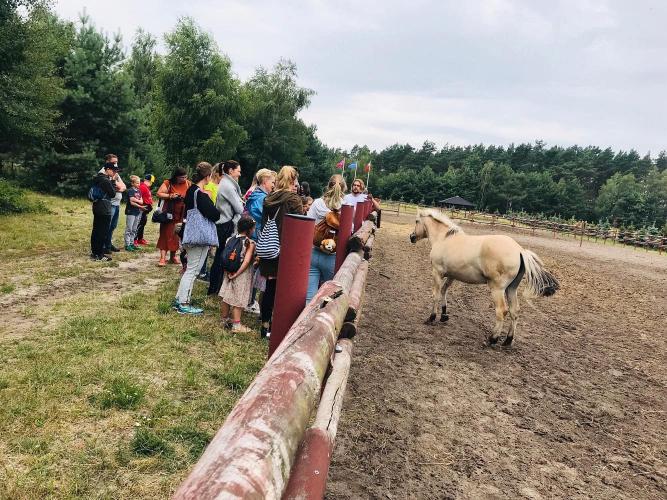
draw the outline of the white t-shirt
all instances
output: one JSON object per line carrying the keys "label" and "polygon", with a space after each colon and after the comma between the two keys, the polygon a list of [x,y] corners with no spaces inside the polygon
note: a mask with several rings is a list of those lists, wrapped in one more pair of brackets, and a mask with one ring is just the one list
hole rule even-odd
{"label": "white t-shirt", "polygon": [[318,224],[327,214],[330,210],[326,205],[322,198],[318,198],[313,201],[311,206],[308,211],[307,216],[315,219],[315,224]]}
{"label": "white t-shirt", "polygon": [[362,193],[356,194],[350,193],[346,195],[345,196],[343,200],[343,204],[351,205],[356,207],[357,203],[366,201],[367,197],[366,193]]}

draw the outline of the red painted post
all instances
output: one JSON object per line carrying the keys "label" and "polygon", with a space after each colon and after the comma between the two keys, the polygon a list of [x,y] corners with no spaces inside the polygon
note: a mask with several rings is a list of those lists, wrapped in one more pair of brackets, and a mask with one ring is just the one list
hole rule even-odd
{"label": "red painted post", "polygon": [[366,205],[366,213],[364,219],[365,219],[369,216],[373,209],[373,207],[372,200],[368,199],[367,198]]}
{"label": "red painted post", "polygon": [[353,231],[356,232],[360,227],[363,222],[364,218],[364,203],[357,203],[355,206],[354,217],[353,222],[354,220],[354,224]]}
{"label": "red painted post", "polygon": [[353,219],[354,207],[351,205],[343,205],[341,209],[336,255],[335,272],[339,270],[343,263],[347,255],[346,249],[348,241],[352,233]]}
{"label": "red painted post", "polygon": [[304,216],[288,214],[284,216],[282,225],[280,257],[277,276],[276,293],[269,349],[269,358],[277,348],[296,319],[304,308],[306,299],[315,219]]}

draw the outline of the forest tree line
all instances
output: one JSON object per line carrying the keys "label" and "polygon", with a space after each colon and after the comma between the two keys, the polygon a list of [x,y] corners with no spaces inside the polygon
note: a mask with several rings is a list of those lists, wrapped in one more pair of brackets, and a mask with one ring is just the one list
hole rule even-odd
{"label": "forest tree line", "polygon": [[241,162],[244,173],[242,185],[247,186],[254,171],[292,163],[300,169],[301,176],[317,195],[340,159],[373,164],[369,189],[376,196],[431,205],[456,194],[474,202],[479,209],[502,213],[517,211],[594,221],[605,220],[617,225],[664,227],[667,222],[667,156],[663,150],[657,156],[593,147],[549,147],[541,142],[504,146],[446,146],[440,149],[427,140],[420,148],[398,143],[376,152],[363,145],[347,150],[325,146],[317,137],[315,126],[305,124],[298,114],[307,107],[314,92],[299,85],[295,63],[282,59],[271,69],[259,68],[244,82],[232,72],[232,65],[210,35],[189,18],[182,18],[164,38],[164,53],[157,53],[158,40],[151,34],[139,29],[126,52],[120,35],[110,37],[84,16],[77,23],[61,20],[41,0],[4,0],[0,8],[0,175],[38,190],[70,196],[82,196],[107,152],[119,154],[125,172],[139,175],[149,172],[162,180],[175,165],[191,167],[201,160],[213,162],[234,158]]}

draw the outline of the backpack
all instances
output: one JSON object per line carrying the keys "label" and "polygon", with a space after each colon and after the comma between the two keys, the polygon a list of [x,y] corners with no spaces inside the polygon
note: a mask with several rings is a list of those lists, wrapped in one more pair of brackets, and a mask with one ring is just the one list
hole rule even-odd
{"label": "backpack", "polygon": [[240,269],[242,262],[244,248],[247,238],[244,236],[233,235],[228,239],[225,245],[222,256],[222,265],[224,270],[231,273],[235,273]]}
{"label": "backpack", "polygon": [[105,198],[105,193],[99,185],[95,184],[89,189],[87,196],[89,200],[90,201],[94,203],[95,202]]}
{"label": "backpack", "polygon": [[276,219],[280,210],[280,206],[272,218],[268,218],[260,233],[257,241],[256,250],[257,256],[261,259],[277,259],[280,253],[280,239]]}
{"label": "backpack", "polygon": [[331,254],[335,253],[335,250],[340,222],[338,210],[332,210],[315,226],[313,240],[313,245],[325,253]]}

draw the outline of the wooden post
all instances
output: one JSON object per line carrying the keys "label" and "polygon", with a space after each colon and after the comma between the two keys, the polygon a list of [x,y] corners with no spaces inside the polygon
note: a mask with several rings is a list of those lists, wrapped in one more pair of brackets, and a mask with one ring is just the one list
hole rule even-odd
{"label": "wooden post", "polygon": [[281,234],[281,246],[277,277],[275,302],[268,356],[271,356],[303,309],[305,304],[307,291],[315,219],[304,216],[286,214],[283,219],[283,224]]}
{"label": "wooden post", "polygon": [[582,246],[584,231],[585,233],[586,222],[584,221],[582,221],[581,232],[579,248],[580,247]]}
{"label": "wooden post", "polygon": [[354,206],[350,205],[343,205],[341,209],[339,228],[336,255],[335,273],[341,267],[347,255],[347,247],[348,241],[352,233],[353,220]]}

